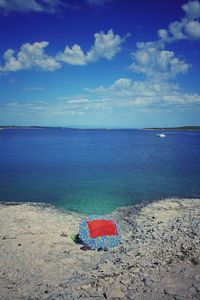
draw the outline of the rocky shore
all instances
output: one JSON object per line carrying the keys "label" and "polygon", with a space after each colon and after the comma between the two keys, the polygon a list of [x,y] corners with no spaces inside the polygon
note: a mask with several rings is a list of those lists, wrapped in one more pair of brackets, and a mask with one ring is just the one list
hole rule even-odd
{"label": "rocky shore", "polygon": [[11,299],[87,299],[146,299],[150,300],[175,299],[200,299],[200,199],[167,199],[159,201],[118,209],[111,215],[121,225],[122,233],[121,245],[113,250],[103,251],[95,251],[91,250],[83,251],[81,245],[73,242],[69,235],[77,234],[80,220],[85,217],[75,213],[65,212],[54,208],[28,204],[12,205],[0,204],[0,300]]}

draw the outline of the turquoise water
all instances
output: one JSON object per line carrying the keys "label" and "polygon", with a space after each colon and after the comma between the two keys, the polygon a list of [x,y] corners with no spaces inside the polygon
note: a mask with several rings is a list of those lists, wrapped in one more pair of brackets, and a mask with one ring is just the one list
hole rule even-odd
{"label": "turquoise water", "polygon": [[166,138],[158,138],[155,131],[133,130],[83,130],[61,129],[10,129],[0,131],[0,201],[33,202],[47,203],[70,210],[86,213],[109,213],[117,207],[129,205],[144,201],[154,200],[167,197],[200,197],[200,132],[166,131]]}

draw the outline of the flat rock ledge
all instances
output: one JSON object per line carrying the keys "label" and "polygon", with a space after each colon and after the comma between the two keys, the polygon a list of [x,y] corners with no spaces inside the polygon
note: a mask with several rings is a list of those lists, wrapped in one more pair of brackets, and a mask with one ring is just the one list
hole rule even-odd
{"label": "flat rock ledge", "polygon": [[164,200],[117,209],[112,215],[121,226],[122,232],[122,239],[120,247],[106,251],[95,251],[91,250],[83,251],[81,245],[74,243],[69,236],[77,233],[82,216],[75,213],[66,212],[50,207],[26,204],[14,205],[0,204],[0,300],[21,299],[28,300],[35,299],[115,299],[160,300],[175,299],[179,300],[186,299],[200,299],[200,199],[164,199]]}

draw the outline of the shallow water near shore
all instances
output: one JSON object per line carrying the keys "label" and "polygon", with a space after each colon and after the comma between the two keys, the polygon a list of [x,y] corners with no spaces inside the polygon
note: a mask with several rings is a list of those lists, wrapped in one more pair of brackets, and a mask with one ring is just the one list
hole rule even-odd
{"label": "shallow water near shore", "polygon": [[18,202],[42,202],[52,204],[57,207],[84,213],[108,213],[121,206],[132,205],[139,202],[171,197],[191,197],[196,198],[200,197],[200,132],[165,131],[166,138],[157,138],[156,131],[134,130],[84,130],[62,129],[9,129],[0,132],[0,201]]}

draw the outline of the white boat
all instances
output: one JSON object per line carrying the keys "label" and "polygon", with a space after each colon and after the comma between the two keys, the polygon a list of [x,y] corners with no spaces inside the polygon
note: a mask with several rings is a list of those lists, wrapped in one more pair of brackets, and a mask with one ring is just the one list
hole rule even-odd
{"label": "white boat", "polygon": [[161,134],[157,134],[157,137],[160,137],[163,138],[167,136],[163,133],[159,133]]}

